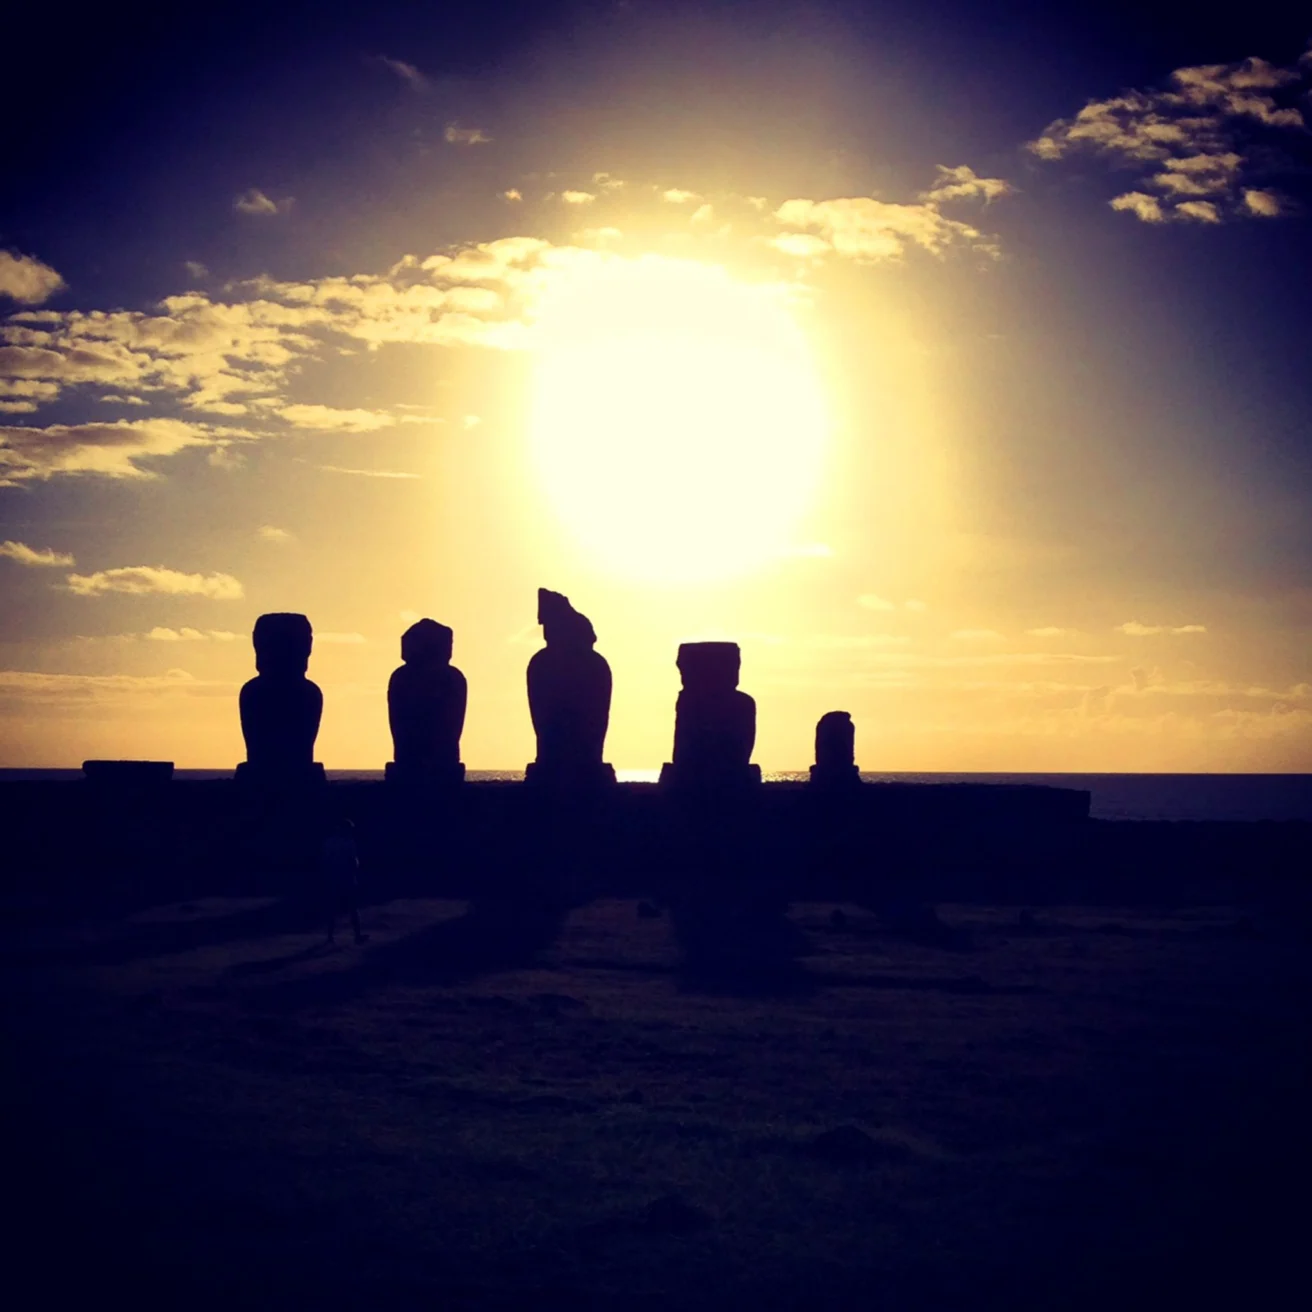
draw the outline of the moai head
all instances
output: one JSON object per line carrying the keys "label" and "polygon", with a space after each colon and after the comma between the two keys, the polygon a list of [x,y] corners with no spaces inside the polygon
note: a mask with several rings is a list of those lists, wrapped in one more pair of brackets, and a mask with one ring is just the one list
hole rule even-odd
{"label": "moai head", "polygon": [[429,618],[423,618],[410,626],[401,637],[401,659],[407,664],[436,666],[450,663],[453,652],[453,630]]}
{"label": "moai head", "polygon": [[677,661],[684,689],[693,692],[728,692],[737,689],[741,663],[741,656],[738,644],[730,642],[699,642],[680,644]]}
{"label": "moai head", "polygon": [[580,648],[589,648],[595,645],[597,638],[590,620],[572,607],[566,596],[539,587],[538,596],[538,622],[543,628],[544,640],[548,646]]}
{"label": "moai head", "polygon": [[849,713],[844,711],[832,711],[823,715],[817,723],[815,737],[815,762],[818,767],[851,767],[855,762],[854,746],[855,728]]}
{"label": "moai head", "polygon": [[256,667],[259,674],[280,677],[305,676],[312,648],[312,627],[306,615],[293,613],[271,613],[262,615],[256,621],[252,635],[256,658]]}

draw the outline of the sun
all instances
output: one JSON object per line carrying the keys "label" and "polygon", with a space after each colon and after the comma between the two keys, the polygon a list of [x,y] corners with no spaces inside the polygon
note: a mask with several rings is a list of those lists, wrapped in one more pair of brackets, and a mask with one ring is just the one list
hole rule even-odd
{"label": "sun", "polygon": [[718,266],[654,256],[635,259],[601,256],[556,272],[543,286],[536,313],[529,439],[542,486],[557,513],[600,568],[637,580],[660,582],[711,581],[744,574],[781,555],[819,482],[828,426],[820,381],[805,339],[779,287],[740,283]]}

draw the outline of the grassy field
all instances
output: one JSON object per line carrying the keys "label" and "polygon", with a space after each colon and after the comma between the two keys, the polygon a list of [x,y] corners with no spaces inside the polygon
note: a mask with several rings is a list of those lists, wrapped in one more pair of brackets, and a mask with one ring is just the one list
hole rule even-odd
{"label": "grassy field", "polygon": [[634,902],[602,902],[576,912],[557,941],[529,960],[490,959],[459,904],[417,899],[367,909],[368,945],[317,951],[315,933],[264,900],[206,899],[97,923],[4,930],[10,1193],[21,1201],[6,1273],[43,1308],[113,1296],[151,1307],[608,1308],[708,1307],[915,1308],[1298,1306],[1309,1293],[1300,1251],[1306,1218],[1309,938],[1305,924],[1230,905],[1168,909],[942,907],[943,918],[970,930],[970,946],[948,952],[899,938],[867,912],[804,904],[792,916],[805,939],[797,973],[771,987],[698,983],[681,975],[667,916],[638,916]]}

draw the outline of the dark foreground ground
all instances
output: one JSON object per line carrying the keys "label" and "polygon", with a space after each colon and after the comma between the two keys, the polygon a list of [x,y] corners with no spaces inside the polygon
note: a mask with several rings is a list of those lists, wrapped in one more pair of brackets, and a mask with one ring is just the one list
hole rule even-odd
{"label": "dark foreground ground", "polygon": [[1131,908],[945,906],[943,918],[970,929],[974,947],[949,952],[895,936],[866,911],[802,904],[792,917],[806,937],[798,977],[772,991],[692,981],[680,975],[667,917],[639,917],[634,901],[601,902],[574,914],[560,939],[531,962],[497,961],[477,947],[460,903],[412,899],[366,910],[367,946],[307,953],[316,938],[266,899],[209,899],[81,925],[4,928],[6,1286],[19,1306],[382,1308],[1093,1308],[1311,1305],[1305,1249],[1309,1171],[1309,937],[1306,911],[1233,905]]}

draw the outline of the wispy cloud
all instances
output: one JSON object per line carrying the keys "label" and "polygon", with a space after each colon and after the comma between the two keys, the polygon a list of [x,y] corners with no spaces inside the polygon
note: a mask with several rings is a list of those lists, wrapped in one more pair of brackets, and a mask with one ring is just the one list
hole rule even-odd
{"label": "wispy cloud", "polygon": [[220,447],[230,441],[250,436],[245,432],[178,420],[162,418],[68,425],[58,424],[44,427],[0,425],[0,486],[11,486],[22,481],[48,479],[57,475],[92,474],[121,479],[149,479],[157,476],[140,462],[173,455],[187,448]]}
{"label": "wispy cloud", "polygon": [[169,642],[196,641],[210,641],[229,642],[237,640],[242,636],[231,631],[211,630],[200,630],[185,626],[178,629],[156,626],[142,635],[146,640]]}
{"label": "wispy cloud", "polygon": [[0,250],[0,295],[24,305],[39,305],[65,286],[64,280],[58,272],[35,257],[27,255]]}
{"label": "wispy cloud", "polygon": [[587,205],[595,201],[596,197],[594,193],[578,190],[569,189],[561,192],[561,199],[564,203],[572,205]]}
{"label": "wispy cloud", "polygon": [[234,198],[233,207],[245,215],[270,217],[287,214],[294,203],[292,198],[286,197],[275,201],[260,189],[252,188]]}
{"label": "wispy cloud", "polygon": [[1130,621],[1115,627],[1115,631],[1131,636],[1183,635],[1206,633],[1206,626],[1199,624],[1187,624],[1178,626],[1156,625],[1146,625],[1136,621]]}
{"label": "wispy cloud", "polygon": [[414,480],[421,479],[422,475],[416,473],[376,469],[366,469],[322,464],[316,467],[323,471],[347,475],[386,479]]}
{"label": "wispy cloud", "polygon": [[364,409],[341,409],[319,404],[293,404],[276,408],[276,414],[294,426],[303,428],[349,432],[369,432],[396,425],[396,418],[389,413]]}
{"label": "wispy cloud", "polygon": [[276,544],[284,544],[294,540],[294,535],[286,529],[270,525],[261,525],[257,531],[257,536],[264,541]]}
{"label": "wispy cloud", "polygon": [[229,682],[198,680],[186,670],[172,669],[162,675],[135,676],[124,674],[61,674],[36,671],[0,670],[0,698],[22,701],[86,703],[90,701],[117,701],[177,694],[209,696],[228,694],[234,685]]}
{"label": "wispy cloud", "polygon": [[494,139],[482,129],[477,127],[468,128],[462,127],[455,123],[449,123],[444,130],[444,140],[449,144],[466,147],[488,144]]}
{"label": "wispy cloud", "polygon": [[[939,181],[914,203],[889,202],[871,197],[852,197],[824,200],[788,199],[775,212],[776,222],[791,230],[815,229],[836,254],[861,263],[875,263],[900,259],[910,247],[941,257],[951,248],[962,247],[996,259],[1000,253],[997,241],[967,222],[941,213],[942,204],[981,199],[988,201],[1006,194],[1012,189],[1005,180],[979,177],[967,165],[953,167],[939,166]],[[814,257],[825,253],[814,244],[796,241],[804,232],[792,231],[775,238],[774,245],[786,253]]]}
{"label": "wispy cloud", "polygon": [[47,549],[35,549],[19,541],[7,540],[0,542],[0,557],[6,557],[28,567],[70,567],[76,564],[74,555]]}
{"label": "wispy cloud", "polygon": [[70,574],[67,579],[69,589],[78,595],[93,596],[107,593],[189,595],[206,597],[217,600],[234,600],[243,597],[242,585],[236,578],[222,573],[202,574],[181,572],[161,566],[136,566],[110,569],[86,575]]}
{"label": "wispy cloud", "polygon": [[1132,214],[1148,224],[1181,221],[1212,223],[1243,217],[1277,218],[1286,208],[1281,196],[1254,175],[1291,175],[1298,170],[1285,142],[1294,134],[1306,134],[1307,123],[1298,103],[1308,84],[1308,68],[1283,68],[1256,57],[1236,63],[1184,67],[1171,72],[1167,88],[1125,91],[1103,100],[1091,100],[1072,118],[1054,120],[1028,148],[1043,161],[1058,161],[1077,153],[1093,153],[1137,174],[1136,185],[1110,201],[1114,209]]}
{"label": "wispy cloud", "polygon": [[416,93],[424,93],[430,89],[430,82],[415,65],[402,60],[379,55],[375,61],[381,66],[387,69]]}

